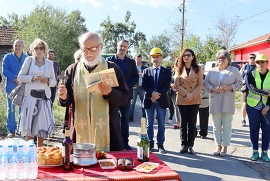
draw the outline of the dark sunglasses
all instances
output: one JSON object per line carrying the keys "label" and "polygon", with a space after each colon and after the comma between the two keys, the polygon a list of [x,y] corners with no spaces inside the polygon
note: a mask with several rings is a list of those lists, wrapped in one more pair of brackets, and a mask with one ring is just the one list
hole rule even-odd
{"label": "dark sunglasses", "polygon": [[39,50],[43,51],[44,49],[44,47],[35,47],[34,49],[35,51]]}
{"label": "dark sunglasses", "polygon": [[256,61],[256,64],[264,64],[266,62],[264,61]]}
{"label": "dark sunglasses", "polygon": [[251,59],[255,59],[257,57],[248,57]]}

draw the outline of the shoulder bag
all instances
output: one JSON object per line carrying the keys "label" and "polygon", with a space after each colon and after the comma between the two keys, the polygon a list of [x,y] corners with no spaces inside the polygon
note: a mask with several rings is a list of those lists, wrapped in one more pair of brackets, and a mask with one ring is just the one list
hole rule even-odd
{"label": "shoulder bag", "polygon": [[[8,96],[8,98],[10,98],[12,100],[12,104],[19,106],[22,106],[23,99],[25,96],[25,85],[27,84],[22,82],[18,84],[12,91]],[[31,62],[29,66],[27,74],[29,74],[29,71],[32,63],[32,59]]]}

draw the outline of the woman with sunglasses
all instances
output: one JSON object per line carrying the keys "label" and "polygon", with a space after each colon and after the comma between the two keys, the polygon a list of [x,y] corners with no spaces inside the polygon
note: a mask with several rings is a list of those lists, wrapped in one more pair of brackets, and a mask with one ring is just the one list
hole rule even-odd
{"label": "woman with sunglasses", "polygon": [[236,91],[240,89],[242,85],[241,77],[239,71],[236,67],[230,66],[231,61],[230,54],[227,50],[222,50],[217,51],[216,56],[217,66],[209,70],[204,82],[205,84],[205,88],[210,92],[209,113],[212,114],[213,128],[214,140],[216,145],[216,149],[214,152],[214,156],[226,156],[227,152],[227,148],[230,144],[231,138],[232,126],[231,124],[235,110],[235,99]]}
{"label": "woman with sunglasses", "polygon": [[202,104],[202,101],[200,93],[203,87],[203,73],[198,64],[196,57],[194,53],[191,49],[184,49],[181,54],[176,61],[177,61],[179,66],[175,68],[176,73],[175,77],[175,88],[177,92],[176,100],[181,116],[180,138],[182,142],[181,145],[180,153],[184,153],[188,152],[190,154],[194,154],[193,145],[194,147],[194,141],[197,133],[196,126],[197,116],[200,104]]}
{"label": "woman with sunglasses", "polygon": [[270,114],[269,110],[270,100],[269,95],[270,97],[270,74],[267,68],[268,58],[264,53],[257,55],[255,60],[256,66],[256,70],[255,70],[248,74],[247,79],[247,85],[249,92],[247,98],[247,105],[246,109],[249,120],[250,138],[252,145],[253,152],[251,158],[252,161],[257,161],[259,158],[258,148],[259,134],[260,128],[262,131],[262,148],[261,157],[264,162],[269,162],[268,151],[269,142],[270,136],[270,123],[269,125],[270,118]]}
{"label": "woman with sunglasses", "polygon": [[33,140],[34,136],[38,136],[38,147],[42,147],[43,145],[44,138],[53,133],[54,129],[54,116],[50,98],[51,96],[51,92],[50,87],[54,87],[57,84],[54,72],[53,62],[45,58],[45,55],[48,51],[48,46],[46,42],[40,39],[36,39],[31,45],[32,55],[27,57],[18,75],[18,81],[26,83],[25,90],[25,96],[22,104],[22,108],[20,117],[19,130],[22,136],[26,136],[26,140]]}

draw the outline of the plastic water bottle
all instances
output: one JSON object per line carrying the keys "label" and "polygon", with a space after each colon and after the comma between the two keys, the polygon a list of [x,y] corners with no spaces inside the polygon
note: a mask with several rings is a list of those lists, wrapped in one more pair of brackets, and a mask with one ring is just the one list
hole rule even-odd
{"label": "plastic water bottle", "polygon": [[27,160],[28,158],[27,168],[28,172],[27,173],[27,178],[30,179],[36,179],[37,177],[38,172],[37,155],[37,151],[34,145],[33,144],[29,144],[28,147]]}
{"label": "plastic water bottle", "polygon": [[27,170],[27,157],[25,153],[24,147],[21,143],[20,145],[18,145],[17,151],[16,168],[17,175],[17,179],[26,179],[27,177],[26,178]]}
{"label": "plastic water bottle", "polygon": [[0,171],[1,169],[0,174],[0,180],[5,180],[6,176],[6,171],[5,167],[6,161],[6,156],[5,149],[3,145],[0,145]]}
{"label": "plastic water bottle", "polygon": [[17,170],[15,170],[16,164],[16,158],[13,152],[13,145],[8,145],[6,154],[7,158],[6,167],[6,178],[10,180],[15,179],[16,177],[15,171]]}

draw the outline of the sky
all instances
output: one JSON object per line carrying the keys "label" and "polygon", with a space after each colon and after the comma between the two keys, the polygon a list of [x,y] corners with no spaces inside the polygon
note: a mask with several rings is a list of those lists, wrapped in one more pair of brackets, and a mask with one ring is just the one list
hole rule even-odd
{"label": "sky", "polygon": [[[131,21],[135,22],[137,26],[136,31],[142,31],[148,40],[153,36],[163,35],[165,30],[172,29],[173,24],[181,23],[182,18],[182,14],[179,10],[182,6],[183,0],[44,0],[44,2],[54,6],[54,7],[64,9],[70,12],[73,10],[80,10],[81,14],[86,20],[86,26],[89,31],[96,31],[100,30],[100,23],[109,16],[113,22],[123,22],[127,10],[131,11]],[[216,26],[219,19],[224,16],[231,19],[237,17],[241,20],[238,25],[237,33],[234,39],[234,44],[239,44],[264,35],[270,32],[270,0],[185,0],[185,10],[184,14],[186,26],[186,34],[193,34],[200,37],[203,41],[209,35],[214,36],[218,36]],[[7,18],[7,14],[15,13],[19,15],[27,15],[32,11],[36,4],[40,4],[43,0],[0,0],[0,16]]]}

